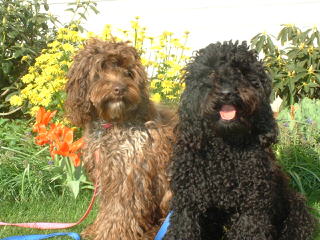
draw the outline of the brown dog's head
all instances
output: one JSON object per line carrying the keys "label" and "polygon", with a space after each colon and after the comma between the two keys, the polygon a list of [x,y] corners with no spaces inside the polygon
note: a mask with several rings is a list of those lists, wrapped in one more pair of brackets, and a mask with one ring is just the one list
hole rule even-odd
{"label": "brown dog's head", "polygon": [[74,125],[82,126],[86,123],[96,119],[102,119],[109,122],[120,122],[142,118],[147,121],[150,117],[150,114],[155,114],[149,109],[151,105],[149,98],[147,83],[147,75],[144,68],[141,64],[139,56],[136,50],[127,43],[121,42],[108,42],[97,39],[89,39],[86,43],[83,49],[78,52],[74,58],[74,61],[68,73],[68,81],[66,87],[67,97],[65,105],[68,117]]}

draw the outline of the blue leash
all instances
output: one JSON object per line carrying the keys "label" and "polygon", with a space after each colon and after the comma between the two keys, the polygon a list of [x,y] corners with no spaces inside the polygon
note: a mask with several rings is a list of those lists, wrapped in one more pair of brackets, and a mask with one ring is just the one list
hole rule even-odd
{"label": "blue leash", "polygon": [[170,224],[170,218],[172,214],[172,212],[169,212],[169,213],[166,218],[157,234],[158,235],[156,235],[154,240],[162,240],[166,232],[168,227]]}
{"label": "blue leash", "polygon": [[43,235],[31,235],[17,236],[13,236],[0,239],[1,240],[38,240],[45,239],[58,236],[68,236],[74,239],[75,240],[80,240],[80,238],[79,234],[71,232],[72,233],[55,233]]}

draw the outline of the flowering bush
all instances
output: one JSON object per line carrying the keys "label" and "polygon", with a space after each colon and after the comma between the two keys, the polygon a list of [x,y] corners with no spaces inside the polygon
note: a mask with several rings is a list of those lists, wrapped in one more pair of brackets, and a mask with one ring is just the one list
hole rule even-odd
{"label": "flowering bush", "polygon": [[48,45],[47,49],[42,50],[42,54],[37,58],[35,64],[29,68],[28,73],[22,77],[22,82],[26,84],[26,88],[22,89],[19,95],[15,95],[10,98],[10,104],[18,106],[25,103],[33,116],[38,110],[40,106],[46,107],[50,109],[61,109],[64,99],[64,87],[67,80],[66,77],[66,73],[71,64],[71,60],[74,53],[83,42],[83,39],[75,29],[75,25],[69,28],[63,28],[59,29],[56,39]]}
{"label": "flowering bush", "polygon": [[[29,64],[33,64],[35,58],[39,55],[41,51],[53,38],[55,34],[55,26],[58,20],[49,13],[49,6],[46,0],[26,0],[22,1],[12,0],[2,0],[0,6],[0,33],[1,37],[0,48],[0,101],[0,109],[1,115],[4,111],[13,110],[9,106],[8,99],[12,94],[16,94],[23,85],[18,81],[27,71]],[[23,55],[24,57],[22,62]]]}
{"label": "flowering bush", "polygon": [[251,41],[253,48],[264,54],[264,61],[270,73],[273,80],[273,97],[279,96],[283,99],[282,107],[290,106],[298,102],[305,97],[313,99],[319,99],[320,95],[320,31],[315,27],[303,31],[295,25],[289,24],[283,25],[283,26],[276,39],[271,35],[264,33],[257,34]]}
{"label": "flowering bush", "polygon": [[74,130],[67,127],[62,124],[50,123],[56,112],[47,111],[41,107],[38,111],[36,115],[36,122],[33,127],[33,132],[38,134],[35,138],[36,144],[41,145],[49,144],[50,154],[54,162],[55,167],[59,168],[61,173],[54,179],[61,178],[65,179],[65,185],[69,187],[76,198],[78,194],[80,189],[80,183],[86,180],[84,175],[78,173],[82,173],[82,169],[79,150],[80,150],[84,143],[83,137],[74,142]]}
{"label": "flowering bush", "polygon": [[[123,30],[113,31],[110,25],[106,25],[105,29],[101,35],[96,35],[90,32],[87,37],[98,37],[107,40],[113,39],[119,41],[131,41],[132,45],[138,50],[141,55],[142,62],[145,66],[149,74],[152,99],[157,102],[173,103],[178,101],[183,85],[180,81],[183,67],[185,62],[188,58],[185,54],[189,49],[185,46],[189,33],[185,32],[183,39],[183,45],[178,38],[174,38],[173,33],[169,32],[164,32],[158,37],[149,37],[146,33],[146,28],[140,26],[137,18],[132,22],[130,30]],[[41,55],[37,58],[35,64],[29,68],[28,73],[22,77],[22,81],[26,84],[26,88],[22,89],[19,95],[15,95],[10,98],[10,104],[18,106],[24,105],[33,116],[41,106],[54,110],[59,108],[59,112],[64,113],[62,108],[65,96],[63,89],[66,82],[66,74],[72,62],[72,57],[77,50],[83,45],[85,38],[81,36],[74,26],[69,28],[65,28],[59,29],[57,36],[54,42],[50,43],[47,48],[43,50]]]}

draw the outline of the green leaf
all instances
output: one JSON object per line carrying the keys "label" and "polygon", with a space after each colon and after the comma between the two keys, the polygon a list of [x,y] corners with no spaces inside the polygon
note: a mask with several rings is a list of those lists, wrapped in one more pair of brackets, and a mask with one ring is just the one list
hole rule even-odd
{"label": "green leaf", "polygon": [[2,66],[2,71],[5,73],[3,74],[8,74],[10,73],[13,66],[13,63],[11,62],[4,62],[0,65]]}
{"label": "green leaf", "polygon": [[320,74],[316,73],[315,74],[315,75],[317,78],[320,83]]}
{"label": "green leaf", "polygon": [[292,79],[293,84],[294,83],[299,81],[308,75],[308,72],[304,71],[305,72],[300,72],[295,75]]}
{"label": "green leaf", "polygon": [[258,53],[262,51],[261,50],[263,49],[265,39],[265,35],[261,35],[256,45],[256,50]]}
{"label": "green leaf", "polygon": [[100,11],[95,7],[91,5],[90,6],[91,10],[96,14],[100,13]]}
{"label": "green leaf", "polygon": [[84,19],[87,20],[87,19],[85,15],[86,14],[81,13],[77,13]]}
{"label": "green leaf", "polygon": [[74,198],[77,198],[78,195],[80,190],[80,181],[78,180],[76,181],[69,181],[67,184],[74,196]]}
{"label": "green leaf", "polygon": [[259,33],[253,37],[250,42],[252,43],[250,44],[254,46],[252,47],[256,47],[256,45],[259,39],[262,34],[263,33]]}
{"label": "green leaf", "polygon": [[268,35],[267,40],[267,44],[268,48],[270,51],[268,52],[273,53],[275,52],[275,46],[270,37]]}
{"label": "green leaf", "polygon": [[69,11],[70,12],[75,13],[75,10],[72,8],[67,8],[69,9],[65,9],[65,11]]}
{"label": "green leaf", "polygon": [[49,9],[49,4],[48,6],[47,0],[45,0],[43,5],[46,11],[50,10]]}
{"label": "green leaf", "polygon": [[13,56],[14,58],[18,58],[24,55],[24,49],[20,49],[22,50],[18,50],[14,52]]}
{"label": "green leaf", "polygon": [[310,87],[314,88],[319,87],[319,84],[313,82],[309,82],[308,85]]}

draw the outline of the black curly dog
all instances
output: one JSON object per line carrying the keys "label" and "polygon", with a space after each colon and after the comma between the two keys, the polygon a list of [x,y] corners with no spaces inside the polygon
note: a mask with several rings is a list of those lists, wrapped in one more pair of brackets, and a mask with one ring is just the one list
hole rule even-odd
{"label": "black curly dog", "polygon": [[164,239],[169,240],[196,240],[200,239],[221,240],[306,240],[311,238],[315,225],[315,221],[305,204],[305,199],[288,186],[288,180],[276,162],[271,146],[277,139],[278,129],[270,105],[269,99],[271,92],[271,80],[266,73],[262,63],[257,60],[257,55],[249,49],[245,41],[241,44],[230,42],[211,44],[203,49],[199,50],[191,62],[187,65],[185,77],[186,87],[181,99],[179,110],[180,122],[176,128],[177,142],[174,150],[172,166],[172,181],[171,185],[173,192],[172,206],[173,214],[170,220],[170,225]]}

